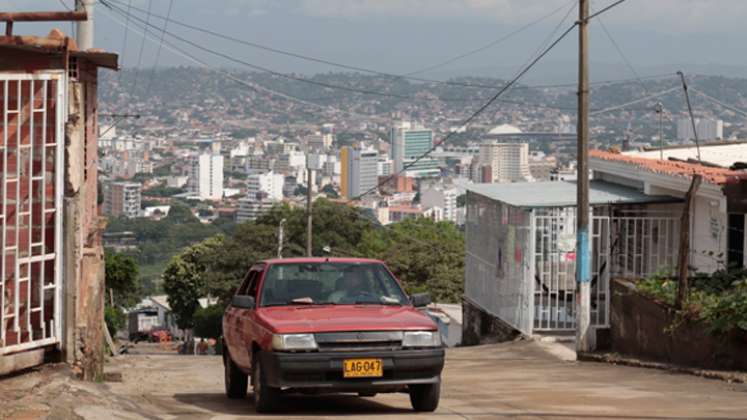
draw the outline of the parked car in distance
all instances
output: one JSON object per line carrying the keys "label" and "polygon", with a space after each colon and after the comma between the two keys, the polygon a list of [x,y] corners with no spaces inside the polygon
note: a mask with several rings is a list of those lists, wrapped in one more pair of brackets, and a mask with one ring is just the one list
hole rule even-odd
{"label": "parked car in distance", "polygon": [[233,298],[223,317],[225,389],[228,398],[245,398],[250,377],[255,407],[258,412],[268,412],[278,407],[278,401],[282,394],[290,392],[315,393],[356,393],[361,396],[373,396],[378,393],[408,392],[414,411],[432,411],[437,408],[440,396],[441,374],[444,364],[444,351],[436,324],[416,307],[425,307],[431,301],[426,294],[407,296],[398,282],[382,261],[367,259],[305,258],[268,260],[252,266]]}

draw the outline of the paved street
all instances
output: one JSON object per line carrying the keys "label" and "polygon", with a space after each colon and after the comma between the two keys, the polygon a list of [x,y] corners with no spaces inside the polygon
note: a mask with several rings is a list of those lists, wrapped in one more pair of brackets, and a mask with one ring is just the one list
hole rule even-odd
{"label": "paved street", "polygon": [[[562,362],[547,354],[531,341],[449,350],[440,409],[434,414],[416,414],[411,411],[408,398],[403,394],[383,395],[372,398],[361,398],[350,396],[305,397],[295,396],[286,398],[281,418],[338,418],[342,416],[357,418],[415,419],[422,418],[455,419],[532,418],[543,419],[600,418],[617,419],[670,419],[681,418],[730,419],[747,418],[747,386],[660,371],[591,363]],[[245,417],[264,418],[255,413],[250,400],[232,401],[223,396],[222,367],[220,357],[160,355],[134,355],[120,358],[109,366],[107,370],[123,372],[123,381],[104,384],[82,384],[76,381],[65,382],[66,392],[47,398],[44,381],[36,381],[30,392],[39,396],[35,399],[27,393],[20,392],[18,402],[26,401],[21,410],[14,410],[17,419],[33,407],[33,413],[54,413],[52,418],[175,418],[200,419]],[[38,372],[0,382],[0,395],[16,381],[30,380]],[[14,406],[0,398],[1,407]]]}

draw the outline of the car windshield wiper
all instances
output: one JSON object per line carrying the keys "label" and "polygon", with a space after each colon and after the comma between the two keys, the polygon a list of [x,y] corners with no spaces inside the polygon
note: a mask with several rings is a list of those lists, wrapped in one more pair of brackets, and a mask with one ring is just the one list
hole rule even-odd
{"label": "car windshield wiper", "polygon": [[359,305],[373,305],[394,306],[402,306],[402,304],[398,302],[383,301],[361,300],[356,300],[354,304]]}

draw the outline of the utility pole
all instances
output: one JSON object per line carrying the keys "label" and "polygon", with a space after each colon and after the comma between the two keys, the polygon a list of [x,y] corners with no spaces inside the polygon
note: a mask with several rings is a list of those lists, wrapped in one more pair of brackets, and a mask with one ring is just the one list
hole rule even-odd
{"label": "utility pole", "polygon": [[584,352],[592,350],[592,341],[590,335],[590,306],[591,256],[589,224],[590,209],[589,204],[589,176],[588,157],[589,135],[589,86],[588,63],[588,21],[590,5],[590,0],[579,0],[579,74],[577,130],[578,139],[577,146],[577,205],[576,278],[578,287],[577,291],[576,348],[577,352]]}
{"label": "utility pole", "polygon": [[307,153],[307,160],[306,158],[307,166],[307,204],[306,208],[307,214],[307,257],[313,257],[312,248],[313,240],[312,215],[312,171],[309,165],[309,156]]}
{"label": "utility pole", "polygon": [[660,159],[662,160],[664,159],[663,152],[664,143],[663,140],[663,111],[664,111],[662,102],[658,102],[655,107],[655,111],[658,115],[659,119],[659,133],[660,155]]}
{"label": "utility pole", "polygon": [[76,0],[76,11],[81,12],[87,12],[87,20],[77,22],[76,35],[76,42],[79,49],[84,51],[94,47],[94,6],[97,0]]}
{"label": "utility pole", "polygon": [[282,258],[282,254],[284,241],[284,224],[286,223],[286,219],[284,218],[280,221],[279,225],[278,238],[278,245],[277,258]]}
{"label": "utility pole", "polygon": [[701,155],[700,151],[698,135],[696,127],[696,124],[690,100],[689,96],[688,87],[684,74],[681,70],[676,73],[680,76],[685,96],[692,127],[693,131],[694,140],[696,145],[697,157],[699,162],[701,162]]}

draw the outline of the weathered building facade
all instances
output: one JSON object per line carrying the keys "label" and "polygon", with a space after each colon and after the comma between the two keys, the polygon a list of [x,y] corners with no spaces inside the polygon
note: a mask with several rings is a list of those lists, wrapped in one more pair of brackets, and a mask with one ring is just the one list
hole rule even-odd
{"label": "weathered building facade", "polygon": [[46,37],[6,35],[0,38],[0,254],[0,374],[39,364],[52,355],[79,368],[84,379],[93,379],[101,376],[103,363],[104,262],[101,235],[104,224],[97,207],[97,72],[99,67],[117,69],[117,55],[93,50],[79,51],[74,41],[56,29]]}

